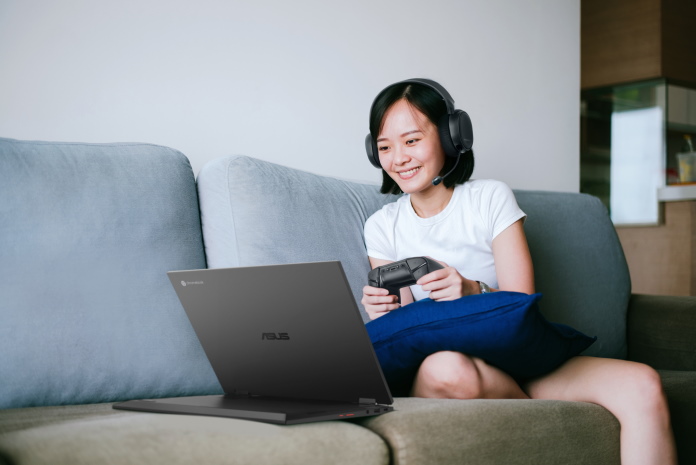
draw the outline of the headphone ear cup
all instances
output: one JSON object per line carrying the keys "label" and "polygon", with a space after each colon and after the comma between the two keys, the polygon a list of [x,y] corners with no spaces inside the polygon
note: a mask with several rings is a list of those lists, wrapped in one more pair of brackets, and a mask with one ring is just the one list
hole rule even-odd
{"label": "headphone ear cup", "polygon": [[450,130],[450,116],[454,115],[444,114],[440,119],[437,126],[438,130],[439,138],[444,152],[447,157],[455,157],[459,156],[459,152],[455,146],[453,142],[452,136]]}
{"label": "headphone ear cup", "polygon": [[376,168],[380,169],[382,168],[381,164],[379,160],[378,150],[373,140],[372,136],[368,133],[365,139],[365,146],[367,155],[370,162]]}
{"label": "headphone ear cup", "polygon": [[473,130],[471,120],[468,114],[462,110],[456,110],[450,117],[450,127],[452,139],[457,146],[461,147],[462,152],[466,152],[472,149],[473,143]]}
{"label": "headphone ear cup", "polygon": [[470,150],[473,145],[473,131],[470,118],[467,113],[461,110],[456,110],[451,114],[443,115],[438,124],[438,131],[442,145],[446,155],[450,157],[456,157]]}

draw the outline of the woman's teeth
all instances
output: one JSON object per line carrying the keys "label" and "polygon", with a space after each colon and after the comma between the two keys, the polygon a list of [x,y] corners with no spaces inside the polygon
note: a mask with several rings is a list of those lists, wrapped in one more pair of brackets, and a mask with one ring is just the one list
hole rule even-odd
{"label": "woman's teeth", "polygon": [[407,171],[401,172],[399,173],[401,177],[405,177],[403,178],[409,177],[415,174],[420,168],[421,167],[417,167],[415,168]]}

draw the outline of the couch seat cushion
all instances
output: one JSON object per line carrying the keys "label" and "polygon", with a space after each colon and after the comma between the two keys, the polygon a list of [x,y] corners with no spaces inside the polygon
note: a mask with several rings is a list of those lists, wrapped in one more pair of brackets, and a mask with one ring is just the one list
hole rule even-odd
{"label": "couch seat cushion", "polygon": [[130,464],[164,464],[168,465],[200,463],[233,465],[238,464],[274,465],[279,464],[346,464],[383,465],[389,463],[389,449],[381,438],[369,430],[347,421],[336,421],[288,426],[279,426],[255,422],[213,417],[125,412],[112,409],[110,403],[92,405],[30,408],[6,410],[0,413],[0,464],[27,465],[72,465],[106,463],[111,465]]}
{"label": "couch seat cushion", "polygon": [[371,429],[387,440],[394,452],[393,461],[400,465],[476,463],[480,465],[585,464],[619,464],[619,423],[607,410],[595,404],[541,400],[471,400],[396,398],[394,405],[396,411],[361,421],[363,425]]}
{"label": "couch seat cushion", "polygon": [[[474,463],[478,465],[577,464],[592,464],[619,465],[619,423],[609,411],[596,404],[547,400],[472,400],[396,398],[394,404],[395,411],[360,421],[362,425],[372,429],[389,443],[393,451],[393,462],[402,465],[429,463],[447,464]],[[696,371],[659,371],[670,406],[670,412],[680,463],[696,463],[696,446],[693,439],[696,432]]]}

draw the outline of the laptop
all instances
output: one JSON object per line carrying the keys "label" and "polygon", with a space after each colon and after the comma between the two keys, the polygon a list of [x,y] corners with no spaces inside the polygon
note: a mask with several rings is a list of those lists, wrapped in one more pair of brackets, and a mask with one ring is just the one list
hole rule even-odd
{"label": "laptop", "polygon": [[392,398],[340,261],[181,271],[167,273],[225,394],[221,395],[135,400],[114,404],[116,409],[166,413],[220,416],[279,424],[293,424],[370,416],[392,411]]}

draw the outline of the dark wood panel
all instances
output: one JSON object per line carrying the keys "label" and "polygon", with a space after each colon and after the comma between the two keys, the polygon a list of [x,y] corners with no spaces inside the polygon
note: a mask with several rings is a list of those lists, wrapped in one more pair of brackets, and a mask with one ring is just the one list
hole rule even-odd
{"label": "dark wood panel", "polygon": [[581,0],[581,88],[586,89],[659,77],[661,72],[661,7],[660,0]]}
{"label": "dark wood panel", "polygon": [[696,0],[662,0],[662,70],[664,76],[676,82],[696,86]]}
{"label": "dark wood panel", "polygon": [[691,258],[689,271],[690,273],[690,296],[696,296],[696,201],[691,201],[690,204],[690,253]]}

